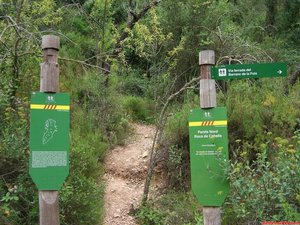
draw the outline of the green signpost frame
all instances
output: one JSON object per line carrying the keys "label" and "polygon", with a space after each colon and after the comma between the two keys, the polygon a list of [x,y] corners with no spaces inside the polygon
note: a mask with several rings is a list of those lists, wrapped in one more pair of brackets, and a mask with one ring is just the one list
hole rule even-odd
{"label": "green signpost frame", "polygon": [[191,171],[192,189],[198,201],[204,206],[221,206],[223,203],[229,191],[229,183],[226,179],[224,172],[224,166],[228,160],[228,144],[227,121],[227,113],[225,107],[218,107],[210,109],[194,109],[190,111],[189,120],[189,129],[190,151]]}
{"label": "green signpost frame", "polygon": [[274,77],[286,77],[287,75],[287,64],[285,63],[261,63],[259,64],[234,64],[228,65],[212,66],[211,69],[211,78],[217,80],[236,79],[247,78],[251,78]]}
{"label": "green signpost frame", "polygon": [[51,93],[33,92],[31,96],[30,113],[30,153],[29,172],[34,182],[39,190],[59,190],[61,187],[69,172],[69,142],[70,98],[68,93]]}

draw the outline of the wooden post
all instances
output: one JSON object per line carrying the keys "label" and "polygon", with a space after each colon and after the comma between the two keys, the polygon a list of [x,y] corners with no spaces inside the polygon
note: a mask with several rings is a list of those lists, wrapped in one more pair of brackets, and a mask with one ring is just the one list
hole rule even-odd
{"label": "wooden post", "polygon": [[203,209],[203,213],[204,225],[221,225],[221,212],[220,207],[204,207]]}
{"label": "wooden post", "polygon": [[40,87],[40,91],[43,92],[48,92],[52,93],[59,92],[59,77],[58,56],[57,56],[59,48],[59,39],[57,36],[51,35],[45,35],[42,39],[43,58],[44,62],[42,64],[41,62]]}
{"label": "wooden post", "polygon": [[207,51],[201,51],[199,54],[199,61],[201,77],[200,78],[200,107],[203,108],[212,108],[216,107],[216,95],[215,80],[212,80],[211,77],[210,70],[210,66],[215,64],[215,55],[214,51],[210,50],[205,50]]}
{"label": "wooden post", "polygon": [[[211,79],[210,67],[211,65],[215,65],[215,52],[211,50],[207,50],[205,51],[201,51],[199,54],[199,62],[201,74],[200,79],[200,107],[205,109],[206,108],[212,108],[216,107],[216,95],[215,80]],[[204,225],[221,225],[221,214],[220,207],[203,207],[203,213]]]}
{"label": "wooden post", "polygon": [[[40,84],[40,91],[43,92],[54,93],[59,91],[59,70],[57,56],[59,48],[59,37],[52,35],[45,35],[42,38],[43,60],[45,62],[41,63]],[[58,191],[39,191],[39,213],[40,225],[60,225],[59,218],[59,198]]]}

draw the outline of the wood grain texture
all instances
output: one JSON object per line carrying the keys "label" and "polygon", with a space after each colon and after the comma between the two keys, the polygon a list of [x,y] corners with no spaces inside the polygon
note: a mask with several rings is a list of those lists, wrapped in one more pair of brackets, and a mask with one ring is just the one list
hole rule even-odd
{"label": "wood grain texture", "polygon": [[214,51],[210,50],[204,50],[206,51],[201,51],[199,54],[200,73],[200,107],[203,108],[211,108],[216,107],[216,94],[215,81],[211,79],[211,75],[210,66],[211,66],[215,64],[215,55]]}
{"label": "wood grain texture", "polygon": [[212,50],[204,50],[206,51],[201,51],[199,54],[199,63],[200,67],[202,65],[214,65],[215,63],[215,52]]}
{"label": "wood grain texture", "polygon": [[52,93],[59,92],[59,71],[58,58],[59,38],[56,36],[51,35],[47,35],[42,37],[43,58],[44,62],[39,66],[41,66],[40,79],[40,90],[41,92],[45,92]]}
{"label": "wood grain texture", "polygon": [[204,225],[221,225],[221,211],[219,207],[204,207],[203,209],[203,213]]}
{"label": "wood grain texture", "polygon": [[52,35],[44,35],[42,38],[42,46],[41,46],[43,50],[46,49],[50,48],[54,49],[59,50],[60,46],[60,40],[58,36]]}
{"label": "wood grain texture", "polygon": [[39,211],[40,225],[58,225],[60,224],[59,217],[59,198],[58,191],[39,191]]}
{"label": "wood grain texture", "polygon": [[216,93],[215,80],[207,79],[201,79],[200,82],[200,107],[203,108],[211,108],[216,107]]}
{"label": "wood grain texture", "polygon": [[45,92],[52,93],[59,92],[59,68],[57,63],[47,63],[43,62],[45,63],[41,63],[40,86],[40,90],[41,92]]}

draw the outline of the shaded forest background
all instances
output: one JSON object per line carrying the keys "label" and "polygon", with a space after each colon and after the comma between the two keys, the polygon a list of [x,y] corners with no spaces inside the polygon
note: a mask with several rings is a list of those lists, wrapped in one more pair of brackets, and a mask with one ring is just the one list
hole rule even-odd
{"label": "shaded forest background", "polygon": [[[230,162],[224,167],[231,184],[231,191],[223,207],[223,224],[258,224],[262,221],[300,221],[300,82],[300,0],[187,0],[183,1],[165,0],[129,0],[125,1],[107,0],[0,0],[0,7],[0,213],[0,224],[17,224],[32,225],[38,223],[38,201],[36,188],[28,174],[29,144],[29,92],[39,90],[39,64],[42,60],[41,37],[46,34],[58,35],[62,41],[59,55],[61,92],[68,92],[72,95],[70,174],[60,193],[61,224],[75,225],[100,224],[103,216],[103,182],[100,177],[104,172],[102,163],[106,150],[117,144],[121,144],[128,133],[131,121],[155,124],[161,128],[161,136],[159,140],[157,161],[168,174],[168,188],[161,199],[149,201],[135,213],[141,224],[202,224],[200,209],[190,191],[189,152],[187,122],[187,116],[190,109],[199,107],[199,89],[196,82],[189,82],[199,76],[198,56],[199,51],[208,49],[215,50],[217,64],[257,63],[282,61],[288,64],[288,77],[223,81],[217,83],[218,105],[227,107],[229,120]],[[158,120],[161,110],[166,110],[162,119]],[[184,90],[173,96],[185,86]]]}

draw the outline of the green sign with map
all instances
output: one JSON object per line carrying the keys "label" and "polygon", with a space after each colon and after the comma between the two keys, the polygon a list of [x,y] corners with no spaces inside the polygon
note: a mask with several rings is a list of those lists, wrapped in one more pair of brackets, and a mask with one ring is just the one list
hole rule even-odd
{"label": "green sign with map", "polygon": [[201,205],[206,206],[221,206],[223,203],[229,191],[229,183],[226,179],[223,166],[225,165],[228,160],[228,144],[227,121],[227,113],[225,107],[216,107],[218,108],[206,109],[194,109],[190,111],[189,120],[189,130],[190,150],[191,172],[192,189]]}
{"label": "green sign with map", "polygon": [[30,153],[29,172],[34,182],[39,190],[59,190],[61,187],[69,172],[69,138],[70,98],[68,93],[49,93],[33,92],[31,96],[30,111]]}
{"label": "green sign with map", "polygon": [[217,80],[234,79],[247,78],[251,78],[274,77],[286,77],[287,75],[287,64],[285,63],[262,63],[258,64],[240,64],[222,65],[214,67],[213,65],[211,68],[211,78]]}

